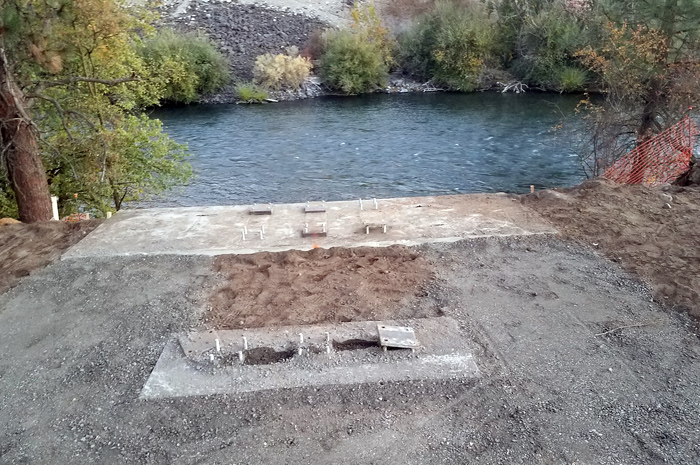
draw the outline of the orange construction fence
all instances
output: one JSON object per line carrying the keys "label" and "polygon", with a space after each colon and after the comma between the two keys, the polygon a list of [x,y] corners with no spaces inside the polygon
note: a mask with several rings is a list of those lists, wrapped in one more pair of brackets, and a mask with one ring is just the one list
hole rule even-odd
{"label": "orange construction fence", "polygon": [[603,177],[619,183],[628,184],[642,184],[654,186],[675,181],[679,176],[688,171],[694,148],[699,132],[697,127],[687,115],[678,123],[659,134],[640,144],[630,152],[618,160],[604,172]]}

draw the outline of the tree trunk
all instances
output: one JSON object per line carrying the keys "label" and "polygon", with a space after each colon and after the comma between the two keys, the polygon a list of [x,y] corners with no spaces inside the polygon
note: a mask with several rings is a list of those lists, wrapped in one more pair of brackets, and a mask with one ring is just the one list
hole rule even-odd
{"label": "tree trunk", "polygon": [[648,179],[646,171],[648,167],[653,161],[654,154],[649,145],[645,144],[649,139],[653,138],[659,129],[657,121],[658,111],[662,104],[662,84],[659,79],[653,78],[647,91],[639,126],[637,129],[637,150],[633,162],[633,166],[630,175],[629,183],[655,183],[654,178]]}
{"label": "tree trunk", "polygon": [[21,91],[14,82],[4,49],[0,47],[0,125],[2,156],[8,175],[9,180],[15,194],[18,207],[20,221],[28,223],[51,220],[53,215],[49,189],[46,174],[39,153],[37,135],[26,112],[26,102]]}

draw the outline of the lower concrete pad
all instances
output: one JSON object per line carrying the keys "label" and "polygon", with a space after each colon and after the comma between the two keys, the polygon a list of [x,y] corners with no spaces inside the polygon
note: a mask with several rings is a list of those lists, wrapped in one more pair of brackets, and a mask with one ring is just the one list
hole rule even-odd
{"label": "lower concrete pad", "polygon": [[[236,393],[299,387],[452,378],[470,378],[479,376],[479,371],[465,339],[461,336],[456,321],[450,318],[442,317],[401,321],[413,328],[421,346],[414,350],[392,350],[384,353],[379,345],[377,326],[394,322],[357,322],[334,325],[297,326],[231,331],[207,331],[181,335],[167,343],[152,373],[142,390],[140,397],[146,399]],[[252,364],[240,361],[239,354],[252,358],[261,348],[273,354],[286,353],[285,359],[277,362],[256,357]]]}
{"label": "lower concrete pad", "polygon": [[[439,196],[355,201],[326,202],[326,212],[306,213],[307,203],[272,205],[272,215],[253,215],[251,205],[128,210],[119,212],[64,254],[63,259],[97,256],[113,256],[169,254],[213,255],[226,254],[245,254],[263,251],[306,250],[314,248],[403,245],[414,245],[432,242],[454,242],[465,238],[555,233],[554,228],[536,214],[506,194],[477,194],[473,195]],[[302,237],[304,229],[324,231],[328,234]]]}

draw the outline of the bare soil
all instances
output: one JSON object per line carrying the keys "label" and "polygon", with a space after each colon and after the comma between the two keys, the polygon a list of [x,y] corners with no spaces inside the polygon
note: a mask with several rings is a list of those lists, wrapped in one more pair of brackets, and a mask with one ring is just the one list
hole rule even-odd
{"label": "bare soil", "polygon": [[210,308],[205,317],[208,324],[217,329],[249,328],[273,325],[289,325],[438,316],[439,308],[415,309],[410,302],[420,295],[433,274],[432,265],[415,250],[400,245],[386,248],[316,249],[309,251],[291,251],[279,253],[260,253],[249,255],[224,255],[217,258],[214,265],[215,276],[210,297]]}
{"label": "bare soil", "polygon": [[[435,270],[415,249],[397,246],[384,249],[368,248],[294,251],[277,254],[261,253],[248,256],[220,256],[214,264],[215,277],[210,279],[209,310],[204,318],[211,327],[227,329],[283,324],[306,324],[439,315],[438,307],[425,314],[415,314],[410,301],[423,293]],[[573,188],[549,190],[522,197],[522,202],[553,223],[564,237],[591,246],[650,284],[660,302],[700,318],[700,187],[674,187],[654,188],[618,185],[604,180],[594,180]],[[75,224],[58,222],[31,225],[17,224],[0,224],[0,294],[16,285],[19,280],[59,258],[64,251],[94,229],[101,222],[94,220]]]}
{"label": "bare soil", "polygon": [[168,341],[198,325],[207,298],[205,286],[212,273],[215,257],[175,255],[108,257],[60,260],[24,279],[12,291],[0,294],[0,464],[198,464],[209,463],[268,464],[495,464],[693,464],[700,455],[700,345],[687,316],[667,311],[652,301],[647,287],[592,250],[548,235],[467,240],[451,244],[430,244],[414,249],[437,269],[435,281],[415,305],[430,309],[439,301],[446,316],[455,319],[483,376],[466,382],[462,376],[441,380],[314,386],[249,393],[143,400],[138,396]]}
{"label": "bare soil", "polygon": [[611,260],[618,262],[627,270],[647,281],[654,289],[656,298],[665,305],[687,311],[696,318],[700,318],[700,188],[667,186],[660,188],[620,185],[604,180],[592,180],[573,188],[541,192],[523,197],[523,202],[553,223],[565,238],[573,239],[598,249]]}
{"label": "bare soil", "polygon": [[59,258],[64,251],[84,237],[101,223],[101,220],[91,220],[75,223],[69,223],[57,221],[27,225],[28,224],[4,222],[0,223],[0,294],[6,291],[17,284],[21,278],[28,276],[33,272],[42,268]]}

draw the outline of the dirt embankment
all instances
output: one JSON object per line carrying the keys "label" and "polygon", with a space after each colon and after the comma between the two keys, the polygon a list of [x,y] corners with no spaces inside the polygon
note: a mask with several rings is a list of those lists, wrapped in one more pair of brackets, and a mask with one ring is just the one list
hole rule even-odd
{"label": "dirt embankment", "polygon": [[100,224],[102,220],[93,220],[76,223],[56,222],[39,223],[28,225],[20,223],[14,224],[0,224],[0,294],[11,288],[23,277],[46,266],[60,257],[63,252],[81,239]]}
{"label": "dirt embankment", "polygon": [[651,188],[640,186],[622,186],[603,180],[592,180],[573,188],[545,191],[523,197],[523,202],[551,221],[561,232],[564,237],[576,240],[598,249],[611,260],[619,262],[622,266],[651,284],[659,300],[666,305],[688,311],[696,318],[700,318],[700,187],[675,187]]}

